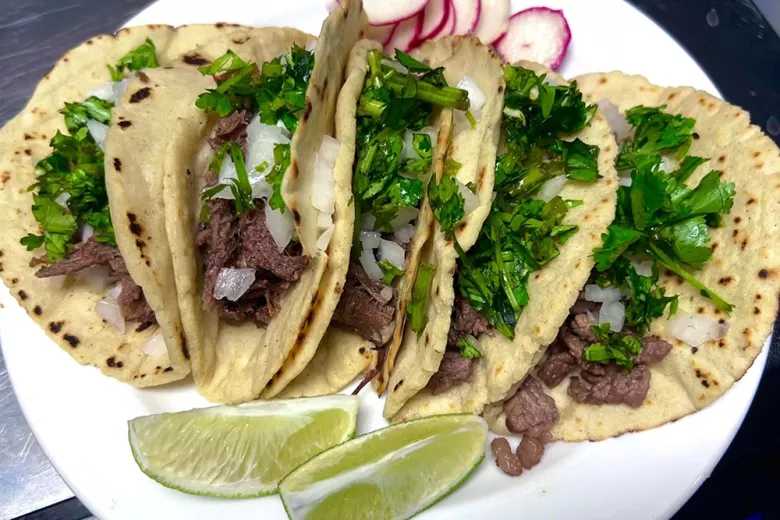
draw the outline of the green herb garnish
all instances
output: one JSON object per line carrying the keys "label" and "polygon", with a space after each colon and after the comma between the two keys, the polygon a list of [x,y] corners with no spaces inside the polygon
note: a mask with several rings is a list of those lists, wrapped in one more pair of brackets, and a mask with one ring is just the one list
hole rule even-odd
{"label": "green herb garnish", "polygon": [[220,184],[207,189],[201,194],[201,200],[206,200],[210,199],[225,189],[230,189],[235,199],[236,210],[239,215],[255,207],[251,184],[250,185],[248,174],[240,146],[231,140],[223,143],[212,159],[209,170],[216,174],[220,171],[222,164],[228,154],[236,169],[237,177],[229,179],[230,183]]}
{"label": "green herb garnish", "polygon": [[151,39],[147,38],[144,43],[124,56],[117,62],[115,67],[107,65],[110,75],[112,81],[117,82],[123,79],[125,70],[132,71],[138,71],[147,68],[155,68],[159,66],[156,56],[156,48],[154,43]]}
{"label": "green herb garnish", "polygon": [[590,345],[584,349],[583,356],[585,361],[607,364],[614,361],[619,366],[631,370],[634,366],[637,356],[642,352],[642,343],[638,337],[630,335],[623,335],[618,332],[611,332],[609,323],[591,327],[599,342]]}
{"label": "green herb garnish", "polygon": [[473,337],[469,336],[464,336],[457,341],[456,345],[460,350],[460,355],[465,358],[472,359],[478,358],[482,356],[482,352],[478,349],[475,341]]}
{"label": "green herb garnish", "polygon": [[384,275],[381,281],[386,285],[391,285],[396,278],[402,276],[405,272],[405,270],[399,268],[387,260],[382,260],[377,263],[382,270]]}
{"label": "green herb garnish", "polygon": [[465,217],[465,200],[459,189],[459,182],[455,177],[462,164],[452,159],[448,159],[445,164],[444,173],[440,182],[430,182],[428,190],[429,202],[435,217],[439,223],[442,231],[450,238],[454,235],[455,226]]}
{"label": "green herb garnish", "polygon": [[422,264],[419,268],[412,292],[412,297],[407,306],[407,312],[412,330],[417,333],[418,341],[421,336],[427,322],[427,307],[426,307],[429,289],[432,282],[435,271],[435,266],[431,264]]}
{"label": "green herb garnish", "polygon": [[71,134],[86,126],[87,121],[91,119],[107,125],[110,123],[111,111],[114,105],[110,102],[94,96],[91,96],[81,103],[72,103],[66,102],[65,107],[59,112],[64,115],[66,127]]}

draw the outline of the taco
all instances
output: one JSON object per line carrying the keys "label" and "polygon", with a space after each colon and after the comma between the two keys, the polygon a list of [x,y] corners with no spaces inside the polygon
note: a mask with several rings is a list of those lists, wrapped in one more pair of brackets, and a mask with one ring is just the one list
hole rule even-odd
{"label": "taco", "polygon": [[[80,363],[98,366],[103,373],[137,386],[156,385],[183,378],[190,370],[175,291],[147,274],[158,269],[162,280],[170,268],[170,251],[155,245],[166,241],[158,228],[144,229],[146,248],[142,259],[135,244],[137,227],[126,222],[128,214],[141,215],[147,203],[117,199],[104,175],[104,163],[111,172],[114,166],[105,158],[103,148],[111,133],[127,128],[115,115],[133,100],[127,84],[136,82],[135,74],[170,66],[190,68],[187,51],[213,40],[227,39],[236,28],[220,24],[173,27],[161,25],[126,28],[113,35],[98,35],[65,54],[39,84],[26,108],[3,128],[0,139],[3,145],[0,213],[8,226],[0,240],[0,274],[8,287],[36,322],[66,351]],[[162,180],[157,178],[136,179],[139,185]]]}
{"label": "taco", "polygon": [[[540,400],[552,404],[560,418],[551,424],[551,438],[569,441],[595,440],[656,427],[699,410],[713,402],[743,376],[758,355],[772,329],[777,314],[780,285],[780,227],[776,209],[780,187],[780,153],[772,140],[751,124],[747,112],[694,88],[665,88],[653,85],[643,77],[614,72],[577,77],[585,97],[600,104],[622,146],[616,162],[621,175],[617,217],[593,253],[597,263],[590,279],[554,345],[536,370]],[[494,430],[507,432],[527,408],[504,406],[491,412]]]}
{"label": "taco", "polygon": [[[453,268],[439,293],[449,295],[445,305],[435,289],[430,296],[429,308],[434,316],[420,342],[410,334],[399,358],[396,386],[405,387],[411,376],[415,387],[397,407],[385,408],[385,415],[395,422],[433,414],[457,412],[481,413],[486,404],[500,402],[512,395],[554,338],[586,280],[594,262],[588,255],[614,216],[617,181],[613,163],[617,148],[606,121],[596,111],[596,106],[585,103],[577,86],[538,65],[523,62],[514,66],[504,65],[503,75],[506,83],[500,127],[501,137],[495,168],[493,202],[484,224],[475,230],[470,242],[439,217],[437,235]],[[400,370],[405,355],[412,359],[407,377]],[[427,365],[415,360],[431,358],[430,350],[438,352],[434,362]]]}

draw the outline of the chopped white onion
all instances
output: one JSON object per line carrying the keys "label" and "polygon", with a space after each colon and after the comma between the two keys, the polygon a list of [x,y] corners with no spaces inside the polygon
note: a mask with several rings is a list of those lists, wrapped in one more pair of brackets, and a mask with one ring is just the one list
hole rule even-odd
{"label": "chopped white onion", "polygon": [[615,287],[600,288],[597,284],[586,284],[584,290],[584,294],[583,296],[585,300],[593,302],[598,302],[602,303],[607,302],[618,301],[621,297],[621,293],[619,289]]}
{"label": "chopped white onion", "polygon": [[214,296],[217,300],[225,298],[234,302],[244,295],[255,280],[256,274],[255,269],[243,268],[222,268],[218,274],[214,291]]}
{"label": "chopped white onion", "polygon": [[458,180],[456,179],[457,184],[459,192],[464,199],[464,212],[466,216],[472,213],[479,205],[479,199],[478,195],[472,192],[468,187]]}
{"label": "chopped white onion", "polygon": [[54,276],[46,278],[49,284],[54,288],[60,289],[63,288],[68,277],[68,275],[60,275],[58,276]]}
{"label": "chopped white onion", "polygon": [[614,332],[619,332],[623,326],[625,318],[625,308],[623,304],[618,301],[611,301],[603,304],[599,313],[599,325],[610,323],[610,330]]}
{"label": "chopped white onion", "polygon": [[403,133],[404,145],[402,149],[401,156],[401,160],[410,159],[419,159],[420,155],[414,150],[414,136],[417,134],[424,134],[428,135],[431,141],[431,145],[432,149],[435,148],[437,141],[437,137],[436,128],[429,126],[427,126],[418,131],[414,132],[407,130]]}
{"label": "chopped white onion", "polygon": [[334,169],[341,144],[340,142],[331,136],[325,135],[323,139],[315,160],[315,169],[311,197],[313,206],[320,211],[330,214],[334,213],[335,195],[335,186]]}
{"label": "chopped white onion", "polygon": [[387,58],[382,58],[382,64],[389,67],[394,69],[402,74],[407,74],[409,70],[398,62]]}
{"label": "chopped white onion", "polygon": [[672,159],[666,155],[662,155],[662,163],[660,169],[665,172],[669,173],[673,172],[676,168],[675,168],[673,159]]}
{"label": "chopped white onion", "polygon": [[149,356],[154,357],[161,356],[167,353],[167,350],[164,338],[161,330],[159,328],[141,347],[144,352]]}
{"label": "chopped white onion", "polygon": [[361,214],[361,230],[368,231],[373,231],[376,220],[376,217],[372,213],[369,212]]}
{"label": "chopped white onion", "polygon": [[557,81],[548,74],[545,77],[543,82],[548,85],[553,86],[558,86],[559,84]]}
{"label": "chopped white onion", "polygon": [[602,99],[596,102],[599,108],[599,109],[614,133],[617,141],[619,143],[626,140],[630,137],[632,130],[631,126],[624,115],[620,113],[618,106],[606,99]]}
{"label": "chopped white onion", "polygon": [[94,234],[94,227],[88,224],[85,224],[82,228],[81,233],[81,237],[80,242],[83,243],[87,242]]}
{"label": "chopped white onion", "polygon": [[728,329],[728,323],[721,324],[717,321],[711,318],[699,315],[694,315],[678,313],[669,320],[667,326],[668,333],[678,339],[691,346],[698,346],[709,340],[714,340],[722,338]]}
{"label": "chopped white onion", "polygon": [[619,179],[619,183],[621,186],[625,186],[630,187],[632,184],[632,178],[629,176],[620,176]]}
{"label": "chopped white onion", "polygon": [[89,119],[86,124],[89,132],[95,141],[98,147],[102,150],[104,149],[104,143],[106,136],[108,128],[106,124],[96,121],[92,119]]}
{"label": "chopped white onion", "polygon": [[112,301],[107,299],[102,299],[96,303],[94,310],[105,321],[120,334],[124,334],[125,330],[125,322],[120,309],[116,301]]}
{"label": "chopped white onion", "polygon": [[323,231],[317,239],[316,244],[317,248],[322,251],[326,251],[333,234],[335,226],[331,224],[328,228]]}
{"label": "chopped white onion", "polygon": [[317,39],[314,39],[307,44],[305,48],[307,51],[312,52],[316,50],[317,43]]}
{"label": "chopped white onion", "polygon": [[417,218],[419,214],[419,210],[417,208],[409,207],[404,207],[398,209],[398,215],[391,221],[390,225],[393,230],[397,229],[408,224]]}
{"label": "chopped white onion", "polygon": [[325,229],[332,225],[332,218],[331,214],[319,211],[317,217],[317,224],[318,228]]}
{"label": "chopped white onion", "polygon": [[392,299],[393,295],[393,291],[391,286],[384,286],[380,292],[380,296],[386,304],[388,302]]}
{"label": "chopped white onion", "polygon": [[378,264],[372,250],[363,250],[359,257],[360,263],[370,278],[378,280],[383,278],[384,274],[381,268]]}
{"label": "chopped white onion", "polygon": [[122,282],[120,281],[111,288],[108,292],[108,297],[114,300],[118,300],[119,297],[122,291]]}
{"label": "chopped white onion", "polygon": [[559,175],[544,182],[535,198],[537,198],[546,202],[549,201],[559,194],[566,182],[567,178],[563,175]]}
{"label": "chopped white onion", "polygon": [[[508,107],[504,107],[503,114],[510,118],[519,119],[523,119],[524,116],[521,110]],[[499,145],[498,153],[502,153],[506,150],[506,142],[504,139]]]}
{"label": "chopped white onion", "polygon": [[361,251],[377,249],[380,245],[381,237],[379,232],[367,231],[361,231],[360,233],[361,247]]}
{"label": "chopped white onion", "polygon": [[469,108],[475,119],[479,119],[480,111],[486,100],[486,97],[484,93],[480,88],[475,80],[466,74],[460,81],[456,87],[467,91],[470,104]]}
{"label": "chopped white onion", "polygon": [[86,94],[85,99],[93,96],[99,98],[103,100],[107,100],[111,101],[114,95],[114,91],[113,82],[106,82],[96,87],[91,90]]}
{"label": "chopped white onion", "polygon": [[93,291],[97,292],[102,292],[109,285],[110,281],[111,272],[108,266],[99,265],[87,268],[73,274],[73,278],[86,282]]}
{"label": "chopped white onion", "polygon": [[378,250],[378,257],[380,261],[385,260],[397,267],[399,269],[405,269],[406,264],[405,257],[405,250],[395,242],[382,239],[381,238]]}
{"label": "chopped white onion", "polygon": [[410,242],[413,238],[416,231],[416,227],[412,224],[408,224],[400,227],[394,231],[394,238],[398,241],[402,243],[406,243]]}
{"label": "chopped white onion", "polygon": [[129,76],[120,81],[112,83],[113,92],[113,96],[107,100],[117,105],[121,99],[129,84],[131,80]]}
{"label": "chopped white onion", "polygon": [[291,241],[294,231],[294,221],[290,210],[286,209],[283,213],[278,210],[272,209],[270,204],[266,204],[264,209],[266,220],[266,224],[270,232],[280,251],[283,251]]}
{"label": "chopped white onion", "polygon": [[642,261],[632,260],[631,259],[631,263],[638,275],[648,277],[652,276],[652,271],[654,263],[650,260]]}
{"label": "chopped white onion", "polygon": [[67,204],[67,202],[71,196],[69,192],[63,192],[55,198],[55,202],[59,205],[65,209],[68,209]]}

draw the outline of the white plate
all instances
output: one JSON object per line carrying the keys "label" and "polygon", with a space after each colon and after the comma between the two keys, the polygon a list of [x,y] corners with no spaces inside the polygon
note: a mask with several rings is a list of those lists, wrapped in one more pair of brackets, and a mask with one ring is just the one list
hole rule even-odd
{"label": "white plate", "polygon": [[[35,435],[57,470],[87,507],[102,520],[252,518],[285,518],[279,498],[227,501],[191,496],[164,488],[140,473],[133,460],[127,441],[126,421],[136,416],[206,406],[189,381],[158,389],[139,391],[101,375],[96,369],[77,365],[67,354],[56,347],[23,311],[3,286],[0,301],[5,306],[0,312],[0,338],[8,370],[22,408]],[[517,517],[555,519],[653,519],[670,517],[709,475],[736,432],[750,404],[766,361],[766,347],[744,378],[710,408],[655,430],[595,443],[550,445],[540,466],[515,479],[501,475],[489,456],[479,470],[462,488],[419,518],[440,519],[486,514],[491,518]],[[544,4],[565,9],[574,40],[561,71],[565,76],[616,69],[645,75],[656,84],[689,85],[716,92],[706,75],[671,37],[632,7],[616,0],[560,0]],[[156,23],[178,24],[222,21],[253,25],[289,25],[317,34],[326,11],[321,0],[286,0],[277,2],[253,0],[164,0],[157,2],[127,24]],[[362,395],[360,433],[382,425],[380,401],[367,390]],[[534,4],[514,1],[514,11]]]}

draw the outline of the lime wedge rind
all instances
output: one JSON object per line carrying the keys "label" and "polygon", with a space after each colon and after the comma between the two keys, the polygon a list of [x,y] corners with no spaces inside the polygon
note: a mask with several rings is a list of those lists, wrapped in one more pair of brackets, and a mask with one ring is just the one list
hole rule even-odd
{"label": "lime wedge rind", "polygon": [[[356,422],[359,402],[357,397],[340,395],[322,397],[246,403],[238,406],[215,406],[187,411],[139,417],[128,422],[128,438],[133,457],[142,472],[163,486],[193,495],[226,498],[250,498],[271,495],[278,492],[278,479],[273,482],[265,482],[259,478],[246,478],[246,473],[255,467],[247,467],[234,459],[240,454],[245,460],[247,452],[257,456],[260,465],[265,460],[273,460],[277,474],[280,466],[276,452],[264,452],[263,448],[273,450],[274,446],[266,442],[241,447],[243,451],[223,449],[214,456],[205,459],[202,466],[198,466],[199,447],[185,446],[194,453],[176,459],[177,468],[158,467],[144,455],[144,451],[154,450],[155,446],[144,444],[144,430],[150,438],[161,431],[155,427],[163,428],[163,434],[176,434],[177,430],[165,431],[166,426],[177,426],[187,419],[204,419],[217,423],[221,420],[238,421],[242,425],[264,421],[275,421],[277,430],[263,437],[278,438],[278,423],[288,417],[293,424],[292,429],[295,434],[296,423],[305,426],[317,426],[312,414],[333,412],[340,413],[341,420],[338,431],[328,427],[330,438],[318,440],[325,445],[320,447],[317,442],[306,442],[306,449],[327,449],[353,438],[356,433]],[[171,443],[176,443],[178,439],[162,437],[166,444],[158,446],[163,450],[171,448]],[[288,466],[280,465],[285,474],[301,464],[304,460]],[[198,467],[206,467],[208,478],[198,478],[205,473],[197,474]],[[225,469],[234,480],[222,479]],[[192,475],[182,476],[187,473],[187,468],[193,470]],[[242,472],[230,474],[231,468]]]}

